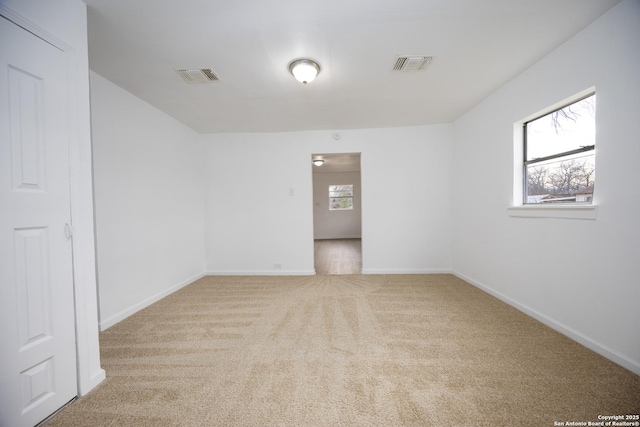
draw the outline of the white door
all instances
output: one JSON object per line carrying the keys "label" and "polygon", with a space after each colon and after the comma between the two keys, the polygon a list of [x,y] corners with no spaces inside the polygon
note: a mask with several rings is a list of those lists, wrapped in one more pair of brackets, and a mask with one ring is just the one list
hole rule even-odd
{"label": "white door", "polygon": [[0,426],[34,426],[77,395],[73,280],[70,229],[66,225],[70,223],[69,166],[68,138],[69,128],[69,107],[67,89],[66,54],[53,46],[0,16]]}

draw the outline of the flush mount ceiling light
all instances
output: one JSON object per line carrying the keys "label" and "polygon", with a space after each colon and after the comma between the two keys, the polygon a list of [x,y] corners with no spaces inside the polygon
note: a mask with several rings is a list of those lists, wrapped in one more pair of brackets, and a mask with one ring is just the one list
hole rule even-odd
{"label": "flush mount ceiling light", "polygon": [[314,160],[313,159],[313,164],[316,166],[322,166],[324,162],[324,160],[318,159]]}
{"label": "flush mount ceiling light", "polygon": [[299,59],[295,60],[289,64],[289,70],[294,77],[300,82],[306,84],[313,81],[317,75],[320,71],[320,67],[315,61],[308,59]]}

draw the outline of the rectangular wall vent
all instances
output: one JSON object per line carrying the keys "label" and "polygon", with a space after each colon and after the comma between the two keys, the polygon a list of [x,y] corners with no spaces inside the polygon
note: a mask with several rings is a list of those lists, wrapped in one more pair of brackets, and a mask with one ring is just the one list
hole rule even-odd
{"label": "rectangular wall vent", "polygon": [[396,57],[395,63],[393,69],[395,71],[417,71],[425,69],[433,60],[433,56],[412,56],[406,55]]}
{"label": "rectangular wall vent", "polygon": [[193,68],[191,69],[176,69],[175,71],[188,83],[208,83],[220,80],[218,77],[210,68]]}

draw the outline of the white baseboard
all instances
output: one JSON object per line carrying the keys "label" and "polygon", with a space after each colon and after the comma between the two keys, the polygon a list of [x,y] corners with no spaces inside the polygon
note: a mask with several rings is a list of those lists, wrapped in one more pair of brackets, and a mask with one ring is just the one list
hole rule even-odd
{"label": "white baseboard", "polygon": [[608,359],[640,376],[640,363],[629,358],[595,341],[589,337],[554,319],[547,316],[520,303],[465,275],[454,270],[452,274],[495,297],[509,305],[539,321],[549,327]]}
{"label": "white baseboard", "polygon": [[362,268],[362,274],[370,274],[374,275],[383,274],[395,275],[412,274],[452,274],[452,271],[449,269],[380,269]]}
{"label": "white baseboard", "polygon": [[216,276],[297,276],[316,275],[315,270],[244,270],[239,271],[237,270],[213,270],[205,273],[205,275]]}
{"label": "white baseboard", "polygon": [[176,285],[169,288],[130,307],[115,314],[104,320],[100,319],[99,325],[100,331],[103,331],[128,317],[142,309],[143,309],[189,284],[203,277],[206,274],[199,274]]}
{"label": "white baseboard", "polygon": [[92,376],[89,382],[89,386],[87,392],[85,393],[80,394],[81,396],[86,394],[97,386],[104,380],[106,379],[106,372],[104,369],[100,369],[99,371]]}

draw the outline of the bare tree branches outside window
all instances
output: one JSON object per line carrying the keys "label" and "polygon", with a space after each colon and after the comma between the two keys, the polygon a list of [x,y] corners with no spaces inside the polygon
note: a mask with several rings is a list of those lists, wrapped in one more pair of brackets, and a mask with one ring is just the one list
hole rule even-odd
{"label": "bare tree branches outside window", "polygon": [[557,134],[564,129],[563,126],[568,122],[577,123],[577,120],[584,114],[590,115],[590,116],[595,118],[595,96],[591,96],[580,101],[580,109],[577,111],[573,104],[550,113],[550,119]]}
{"label": "bare tree branches outside window", "polygon": [[525,157],[524,166],[526,186],[525,203],[590,202],[595,182],[595,94],[526,123],[524,127],[525,136]]}

